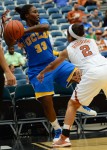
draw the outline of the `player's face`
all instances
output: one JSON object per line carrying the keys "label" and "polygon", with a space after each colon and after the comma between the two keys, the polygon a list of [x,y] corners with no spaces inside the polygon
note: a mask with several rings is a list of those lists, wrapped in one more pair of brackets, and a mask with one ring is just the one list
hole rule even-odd
{"label": "player's face", "polygon": [[36,6],[35,8],[34,6],[30,8],[29,12],[26,16],[26,19],[31,22],[32,25],[38,24],[39,22],[39,14],[37,8],[36,10]]}

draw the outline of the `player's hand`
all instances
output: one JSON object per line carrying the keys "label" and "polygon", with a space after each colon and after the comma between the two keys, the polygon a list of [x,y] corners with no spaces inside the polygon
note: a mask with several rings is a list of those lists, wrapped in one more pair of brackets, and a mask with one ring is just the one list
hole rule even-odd
{"label": "player's hand", "polygon": [[12,18],[7,18],[7,14],[11,11],[10,10],[6,10],[2,15],[2,23],[4,24],[9,20]]}
{"label": "player's hand", "polygon": [[39,73],[37,77],[37,79],[41,82],[42,82],[44,78],[44,74],[43,73]]}
{"label": "player's hand", "polygon": [[7,81],[7,85],[16,85],[16,79],[14,75],[10,72],[5,72],[5,74]]}

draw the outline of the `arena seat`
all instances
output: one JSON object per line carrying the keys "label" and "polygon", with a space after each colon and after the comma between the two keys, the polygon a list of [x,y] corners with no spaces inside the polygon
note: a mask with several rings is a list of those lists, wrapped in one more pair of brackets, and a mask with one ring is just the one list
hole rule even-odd
{"label": "arena seat", "polygon": [[15,74],[16,80],[19,80],[26,79],[26,75],[25,75],[21,73],[22,74]]}
{"label": "arena seat", "polygon": [[52,3],[47,3],[49,4],[44,4],[44,8],[46,9],[55,7],[54,6],[54,4]]}
{"label": "arena seat", "polygon": [[51,34],[53,38],[61,36],[62,37],[63,36],[62,33],[63,32],[57,31],[58,32],[52,31]]}
{"label": "arena seat", "polygon": [[61,10],[62,14],[67,13],[72,10],[72,6],[64,6],[66,7],[62,7]]}
{"label": "arena seat", "polygon": [[38,3],[41,1],[39,0],[29,0],[29,4],[33,4]]}
{"label": "arena seat", "polygon": [[15,5],[14,1],[12,1],[6,0],[8,1],[4,1],[4,6]]}
{"label": "arena seat", "polygon": [[58,18],[56,22],[59,26],[59,24],[68,23],[68,20],[63,18],[59,19]]}
{"label": "arena seat", "polygon": [[59,27],[56,25],[51,25],[50,27],[50,31],[59,30]]}
{"label": "arena seat", "polygon": [[52,14],[51,15],[52,20],[53,19],[57,19],[62,18],[62,14],[54,13]]}
{"label": "arena seat", "polygon": [[17,0],[17,5],[18,5],[22,4],[20,5],[25,4],[23,5],[27,4],[27,1],[25,0]]}
{"label": "arena seat", "polygon": [[59,13],[59,9],[57,8],[48,8],[47,11],[49,15],[53,14],[54,13]]}
{"label": "arena seat", "polygon": [[98,8],[97,7],[96,5],[94,6],[87,6],[85,9],[86,12],[89,12],[94,10]]}
{"label": "arena seat", "polygon": [[57,49],[57,51],[62,51],[67,48],[66,47],[65,45],[64,45],[60,46],[58,46]]}
{"label": "arena seat", "polygon": [[61,30],[67,30],[69,26],[69,24],[64,24],[66,25],[61,25]]}
{"label": "arena seat", "polygon": [[19,68],[15,68],[14,74],[23,74],[23,72],[22,68],[18,67]]}
{"label": "arena seat", "polygon": [[27,84],[27,80],[25,79],[19,79],[21,80],[17,80],[17,86],[26,85]]}
{"label": "arena seat", "polygon": [[64,42],[60,41],[55,41],[54,43],[54,47],[60,46],[64,45]]}

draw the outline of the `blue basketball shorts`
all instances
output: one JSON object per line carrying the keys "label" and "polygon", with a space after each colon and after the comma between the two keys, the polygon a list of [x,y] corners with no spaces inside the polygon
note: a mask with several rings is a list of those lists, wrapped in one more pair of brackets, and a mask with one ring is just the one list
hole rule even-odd
{"label": "blue basketball shorts", "polygon": [[58,83],[59,84],[64,87],[66,87],[66,86],[69,82],[71,79],[76,68],[75,67],[73,64],[67,61],[62,62],[55,70],[54,70],[45,74],[44,79],[41,84],[40,80],[39,82],[36,77],[39,74],[36,74],[32,79],[31,77],[30,82],[33,86],[35,91],[36,98],[42,97],[48,95],[53,95],[54,93],[54,82]]}

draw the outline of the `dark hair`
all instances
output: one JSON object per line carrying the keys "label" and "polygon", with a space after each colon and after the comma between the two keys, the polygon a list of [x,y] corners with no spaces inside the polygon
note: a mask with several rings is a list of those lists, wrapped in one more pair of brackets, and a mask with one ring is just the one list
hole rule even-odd
{"label": "dark hair", "polygon": [[29,13],[30,8],[34,6],[29,4],[27,5],[22,6],[24,7],[15,7],[15,11],[19,13],[20,14],[20,18],[23,20],[26,20],[26,16],[25,15]]}
{"label": "dark hair", "polygon": [[83,36],[85,32],[84,31],[84,26],[81,24],[73,24],[72,29],[75,34],[82,37]]}

